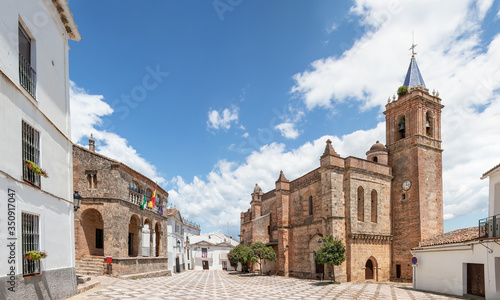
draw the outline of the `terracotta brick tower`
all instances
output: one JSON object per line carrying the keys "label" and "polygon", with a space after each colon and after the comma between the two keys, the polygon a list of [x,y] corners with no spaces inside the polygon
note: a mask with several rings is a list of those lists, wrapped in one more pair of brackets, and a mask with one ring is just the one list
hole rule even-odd
{"label": "terracotta brick tower", "polygon": [[392,224],[393,240],[391,274],[392,278],[412,279],[411,255],[410,249],[417,247],[420,241],[443,233],[443,203],[442,180],[441,119],[441,111],[443,107],[438,93],[429,94],[419,70],[413,54],[410,65],[403,85],[407,88],[407,94],[402,94],[396,99],[390,100],[386,106],[386,139],[389,152],[389,164],[392,168],[393,178],[391,190]]}

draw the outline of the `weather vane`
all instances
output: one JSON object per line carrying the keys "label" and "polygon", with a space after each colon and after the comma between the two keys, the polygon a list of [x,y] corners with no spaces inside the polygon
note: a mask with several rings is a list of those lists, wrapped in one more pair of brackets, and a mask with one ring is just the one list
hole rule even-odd
{"label": "weather vane", "polygon": [[416,46],[417,46],[414,42],[414,32],[412,32],[412,45],[409,50],[412,50],[412,56],[416,55],[417,53],[415,51]]}

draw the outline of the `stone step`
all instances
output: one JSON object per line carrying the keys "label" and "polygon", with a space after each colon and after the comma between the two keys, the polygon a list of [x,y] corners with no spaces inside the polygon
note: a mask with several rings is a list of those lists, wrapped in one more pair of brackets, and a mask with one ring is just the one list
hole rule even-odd
{"label": "stone step", "polygon": [[78,294],[82,293],[89,290],[93,288],[101,285],[102,284],[98,281],[94,279],[78,285]]}
{"label": "stone step", "polygon": [[94,270],[77,270],[78,273],[82,275],[93,276],[93,277],[102,276],[103,274],[103,272],[101,272]]}
{"label": "stone step", "polygon": [[80,274],[76,274],[77,280],[77,284],[85,284],[83,283],[87,282],[91,280],[91,277],[86,275]]}
{"label": "stone step", "polygon": [[76,267],[101,267],[101,268],[105,266],[105,264],[101,263],[84,262],[76,262]]}

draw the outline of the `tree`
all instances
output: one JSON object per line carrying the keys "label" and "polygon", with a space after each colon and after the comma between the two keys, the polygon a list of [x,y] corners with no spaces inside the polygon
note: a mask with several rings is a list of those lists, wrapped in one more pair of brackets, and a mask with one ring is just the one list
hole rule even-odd
{"label": "tree", "polygon": [[250,260],[251,262],[253,257],[253,252],[251,248],[242,244],[240,244],[237,246],[229,252],[229,259],[233,265],[237,265],[239,263],[243,264],[242,265],[242,266],[247,264]]}
{"label": "tree", "polygon": [[327,264],[331,266],[332,271],[332,275],[331,280],[334,281],[335,279],[334,266],[338,266],[345,261],[345,247],[340,240],[333,238],[333,234],[323,238],[323,244],[317,252],[316,257],[316,261],[321,264]]}
{"label": "tree", "polygon": [[251,249],[253,252],[252,262],[257,262],[259,265],[260,274],[262,274],[262,260],[275,261],[276,259],[276,255],[272,247],[268,246],[267,246],[261,242],[258,242],[251,245]]}

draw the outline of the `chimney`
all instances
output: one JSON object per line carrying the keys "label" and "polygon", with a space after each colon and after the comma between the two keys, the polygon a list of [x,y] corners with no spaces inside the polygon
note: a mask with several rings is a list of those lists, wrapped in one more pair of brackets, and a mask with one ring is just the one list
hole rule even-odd
{"label": "chimney", "polygon": [[93,134],[91,134],[91,136],[89,140],[89,150],[93,152],[95,152],[95,141],[93,137]]}

